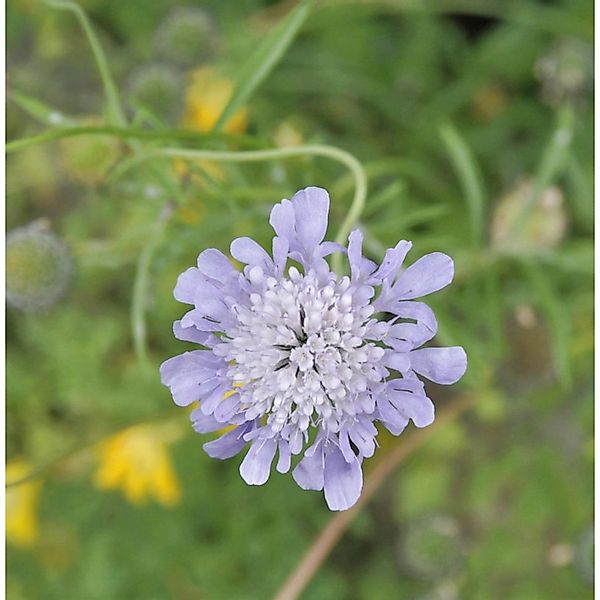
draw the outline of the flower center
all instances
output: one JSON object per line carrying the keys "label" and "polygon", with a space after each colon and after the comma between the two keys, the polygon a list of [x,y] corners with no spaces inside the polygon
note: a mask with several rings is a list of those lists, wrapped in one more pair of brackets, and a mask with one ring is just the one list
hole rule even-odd
{"label": "flower center", "polygon": [[310,424],[324,423],[329,430],[337,431],[343,418],[368,410],[372,403],[369,386],[383,378],[386,371],[379,363],[385,351],[365,338],[373,309],[366,300],[357,300],[347,276],[338,281],[331,274],[324,280],[311,272],[304,276],[291,266],[287,278],[266,277],[259,267],[254,267],[247,276],[252,288],[249,305],[235,307],[238,323],[222,340],[216,351],[231,362],[227,373],[233,384],[240,385],[241,405],[248,419],[265,415],[267,424],[277,433],[287,426],[306,432]]}

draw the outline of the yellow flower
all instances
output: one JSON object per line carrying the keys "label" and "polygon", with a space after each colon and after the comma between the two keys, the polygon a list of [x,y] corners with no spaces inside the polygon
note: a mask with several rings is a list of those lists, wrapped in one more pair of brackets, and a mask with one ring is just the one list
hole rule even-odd
{"label": "yellow flower", "polygon": [[100,463],[95,474],[95,484],[100,489],[121,489],[129,501],[134,504],[142,504],[148,497],[153,497],[160,503],[166,506],[173,506],[179,502],[181,495],[181,487],[173,466],[168,446],[180,436],[180,430],[171,424],[144,424],[129,427],[101,443],[99,449],[99,457]]}
{"label": "yellow flower", "polygon": [[[30,480],[18,485],[6,489],[6,537],[8,541],[19,547],[30,547],[37,541],[39,534],[38,511],[37,513],[41,484],[40,480]],[[24,459],[16,459],[9,462],[6,466],[6,482],[9,484],[26,476],[31,472],[31,467]]]}
{"label": "yellow flower", "polygon": [[[191,75],[191,81],[186,94],[186,105],[184,119],[184,125],[193,130],[203,132],[211,131],[230,98],[233,88],[232,82],[220,76],[212,69],[204,67],[194,71]],[[230,133],[242,133],[247,128],[247,110],[243,108],[234,113],[224,126],[223,131]]]}

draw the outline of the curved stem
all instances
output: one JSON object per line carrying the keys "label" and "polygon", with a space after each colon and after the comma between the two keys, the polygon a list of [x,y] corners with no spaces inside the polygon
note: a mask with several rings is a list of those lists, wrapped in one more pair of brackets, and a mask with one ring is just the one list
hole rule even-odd
{"label": "curved stem", "polygon": [[46,4],[54,8],[71,11],[75,14],[89,42],[103,84],[111,118],[111,122],[117,125],[126,125],[126,117],[120,101],[117,89],[109,69],[107,60],[103,50],[86,13],[77,3],[66,0],[45,0]]}
{"label": "curved stem", "polygon": [[[110,179],[116,180],[133,167],[154,158],[165,156],[177,157],[191,160],[200,159],[228,162],[252,162],[307,155],[328,157],[342,164],[348,168],[354,180],[355,192],[351,207],[338,231],[335,241],[341,244],[345,241],[353,226],[360,216],[365,204],[367,193],[367,176],[364,168],[355,156],[346,151],[336,147],[327,145],[306,145],[293,147],[259,150],[237,151],[199,150],[172,147],[150,151],[142,155],[133,157],[121,163],[121,168],[116,168]],[[6,146],[7,154],[38,143],[42,143],[65,137],[84,135],[115,135],[122,138],[144,139],[157,141],[175,137],[196,141],[200,140],[204,141],[232,136],[221,136],[213,134],[190,134],[184,131],[176,131],[161,133],[148,132],[131,128],[105,127],[74,127],[52,130],[36,136],[10,142]],[[338,271],[341,258],[337,253],[333,258],[334,270]]]}
{"label": "curved stem", "polygon": [[[191,160],[210,160],[226,162],[252,162],[270,160],[298,156],[322,156],[335,160],[348,168],[354,178],[355,192],[351,206],[338,231],[335,241],[341,244],[345,241],[353,226],[360,216],[365,204],[367,192],[367,177],[364,169],[360,162],[351,154],[341,149],[332,146],[322,145],[307,145],[294,147],[260,150],[238,151],[199,150],[169,147],[150,152],[142,156],[134,158],[127,163],[126,168],[119,171],[118,177],[122,176],[129,169],[152,158],[165,157],[181,158]],[[339,270],[339,262],[342,257],[338,254],[334,256],[334,270]]]}
{"label": "curved stem", "polygon": [[145,317],[150,274],[152,260],[161,241],[172,210],[167,204],[161,211],[153,233],[146,243],[138,259],[134,281],[131,306],[131,326],[134,348],[136,355],[143,366],[148,366],[147,337],[146,319]]}
{"label": "curved stem", "polygon": [[[335,241],[343,245],[352,228],[360,216],[365,205],[367,192],[367,175],[365,169],[355,156],[344,150],[329,145],[307,145],[294,147],[241,151],[200,150],[172,147],[153,149],[145,152],[136,146],[136,154],[122,161],[111,174],[110,180],[115,181],[136,166],[155,158],[167,157],[180,158],[191,160],[208,160],[228,162],[252,162],[278,159],[297,156],[323,156],[337,161],[347,167],[354,181],[355,192],[351,206],[338,231]],[[34,137],[7,143],[7,152],[18,150],[31,145],[65,137],[89,134],[94,135],[114,135],[121,138],[146,139],[156,140],[168,137],[187,137],[185,132],[170,132],[156,134],[126,127],[73,127],[49,131]],[[132,308],[132,329],[137,356],[144,362],[145,358],[145,328],[141,306],[138,301]],[[149,267],[153,251],[152,243],[142,254],[139,261],[133,300],[142,298],[142,290]],[[337,252],[331,259],[334,272],[340,273],[342,254]],[[215,136],[210,134],[203,136],[192,135],[191,139],[200,137],[205,141]]]}
{"label": "curved stem", "polygon": [[403,461],[435,432],[446,423],[457,418],[472,406],[475,397],[465,395],[439,412],[435,424],[427,428],[414,431],[397,444],[389,453],[379,460],[366,479],[364,487],[360,498],[354,507],[346,511],[335,514],[326,525],[291,573],[275,596],[273,600],[297,600],[321,565],[341,538],[351,522],[359,513],[383,484],[387,481],[393,472]]}

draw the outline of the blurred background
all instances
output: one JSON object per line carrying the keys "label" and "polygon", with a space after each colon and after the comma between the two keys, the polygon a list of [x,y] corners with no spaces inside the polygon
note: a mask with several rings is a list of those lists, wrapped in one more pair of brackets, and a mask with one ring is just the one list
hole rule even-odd
{"label": "blurred background", "polygon": [[[464,345],[470,361],[466,377],[451,389],[428,387],[439,413],[467,399],[470,407],[423,439],[353,522],[301,596],[306,599],[575,600],[593,597],[593,403],[592,399],[593,299],[592,2],[587,0],[425,1],[392,0],[324,1],[310,7],[286,1],[201,2],[90,0],[80,2],[106,56],[94,54],[76,13],[33,0],[12,0],[7,7],[7,483],[7,586],[9,599],[266,599],[272,596],[331,517],[320,493],[300,491],[290,476],[273,475],[265,487],[247,487],[237,473],[240,457],[222,462],[207,458],[183,411],[176,409],[158,377],[158,364],[189,346],[172,338],[171,325],[186,309],[171,297],[176,278],[208,246],[227,251],[232,237],[249,234],[269,246],[269,207],[306,184],[327,187],[333,199],[329,238],[334,237],[353,200],[353,179],[335,160],[307,157],[243,164],[173,160],[135,161],[163,146],[237,150],[313,144],[332,144],[357,156],[369,179],[368,200],[359,220],[368,256],[376,260],[401,238],[414,241],[409,261],[436,249],[456,260],[456,282],[428,299],[439,319],[438,345]],[[276,57],[265,78],[218,124],[228,100],[269,57]],[[366,473],[410,433],[396,438],[380,433],[380,451],[365,466]],[[297,27],[289,48],[276,54],[272,43]],[[107,96],[101,80],[107,68],[115,81]]]}

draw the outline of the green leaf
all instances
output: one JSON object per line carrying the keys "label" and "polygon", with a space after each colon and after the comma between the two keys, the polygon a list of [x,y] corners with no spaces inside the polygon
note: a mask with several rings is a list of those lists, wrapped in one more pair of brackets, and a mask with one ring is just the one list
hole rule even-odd
{"label": "green leaf", "polygon": [[556,126],[551,138],[541,158],[534,182],[533,190],[513,228],[512,234],[515,239],[522,230],[545,189],[559,177],[568,163],[569,152],[573,136],[575,120],[575,113],[570,105],[565,105],[558,112]]}
{"label": "green leaf", "polygon": [[260,140],[237,134],[208,134],[185,130],[167,129],[160,131],[153,131],[141,128],[125,127],[81,126],[70,126],[68,127],[57,127],[34,136],[18,139],[7,143],[5,147],[6,153],[11,153],[32,146],[68,137],[86,135],[112,135],[123,140],[133,139],[160,142],[170,142],[177,141],[193,143],[197,147],[206,145],[210,141],[229,141],[262,148],[263,144]]}
{"label": "green leaf", "polygon": [[308,16],[313,0],[304,0],[288,16],[271,31],[259,45],[242,68],[230,99],[221,114],[214,127],[215,132],[220,131],[230,118],[241,106],[245,104],[258,87],[282,58]]}
{"label": "green leaf", "polygon": [[45,124],[57,126],[60,125],[73,125],[74,121],[70,118],[66,116],[56,109],[35,98],[19,92],[12,91],[7,94],[8,98],[16,104],[29,115]]}

